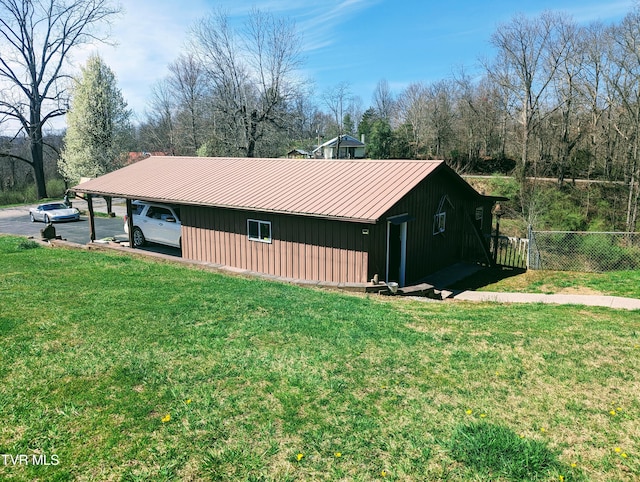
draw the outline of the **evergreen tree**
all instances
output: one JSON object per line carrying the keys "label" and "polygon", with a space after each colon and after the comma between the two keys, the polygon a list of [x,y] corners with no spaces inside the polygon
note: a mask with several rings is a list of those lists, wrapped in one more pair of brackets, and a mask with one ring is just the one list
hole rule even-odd
{"label": "evergreen tree", "polygon": [[393,141],[393,132],[387,120],[383,119],[378,119],[373,123],[368,146],[368,152],[370,157],[376,159],[388,159],[391,157],[391,153]]}
{"label": "evergreen tree", "polygon": [[356,134],[355,129],[355,123],[352,117],[349,113],[346,113],[343,118],[343,132],[341,133],[353,136]]}
{"label": "evergreen tree", "polygon": [[72,105],[67,115],[68,127],[65,138],[65,146],[58,164],[58,169],[67,181],[76,182],[82,177],[96,177],[121,167],[126,159],[131,131],[130,118],[131,112],[123,98],[121,91],[117,88],[115,75],[99,56],[92,56],[82,70],[82,76],[75,81],[72,93]]}
{"label": "evergreen tree", "polygon": [[364,113],[358,127],[358,137],[361,137],[364,133],[365,137],[365,143],[367,143],[371,133],[373,126],[374,122],[379,118],[374,108],[368,108]]}

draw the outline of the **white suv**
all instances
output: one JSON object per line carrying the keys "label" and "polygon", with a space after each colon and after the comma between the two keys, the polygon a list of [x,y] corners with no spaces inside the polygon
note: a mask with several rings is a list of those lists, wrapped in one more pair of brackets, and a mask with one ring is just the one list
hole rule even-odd
{"label": "white suv", "polygon": [[[181,248],[181,232],[180,209],[178,206],[150,203],[139,201],[132,202],[133,214],[133,239],[134,247],[139,247],[144,245],[147,241],[170,246]],[[128,235],[128,225],[127,218],[125,215],[124,224],[124,230]]]}

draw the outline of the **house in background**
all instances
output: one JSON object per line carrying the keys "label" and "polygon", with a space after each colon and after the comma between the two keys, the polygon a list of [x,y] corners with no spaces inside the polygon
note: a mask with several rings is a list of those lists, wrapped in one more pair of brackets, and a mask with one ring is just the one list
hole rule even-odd
{"label": "house in background", "polygon": [[165,156],[170,154],[162,152],[149,152],[143,151],[141,152],[129,152],[127,156],[126,165],[132,164],[146,158],[153,156]]}
{"label": "house in background", "polygon": [[305,150],[296,148],[291,150],[287,153],[286,157],[290,159],[307,159],[312,157],[312,154]]}
{"label": "house in background", "polygon": [[343,283],[366,283],[377,275],[380,280],[398,282],[401,286],[419,281],[429,274],[463,260],[491,263],[485,238],[491,233],[491,209],[498,198],[481,195],[442,161],[382,160],[343,160],[174,157],[152,157],[76,186],[73,191],[91,195],[127,198],[128,211],[134,199],[180,205],[182,220],[181,248],[183,258],[228,266],[285,278]]}
{"label": "house in background", "polygon": [[318,146],[318,147],[312,151],[315,158],[333,159],[363,159],[365,156],[365,144],[352,136],[344,134],[334,138]]}

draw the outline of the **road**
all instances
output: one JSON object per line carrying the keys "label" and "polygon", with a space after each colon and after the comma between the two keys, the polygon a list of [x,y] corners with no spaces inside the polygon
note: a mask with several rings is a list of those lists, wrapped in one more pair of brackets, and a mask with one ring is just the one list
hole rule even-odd
{"label": "road", "polygon": [[[594,180],[586,179],[575,179],[568,177],[563,181],[567,184],[579,183],[586,184],[617,184],[621,185],[626,183],[623,181]],[[500,175],[485,175],[463,174],[460,176],[466,179],[490,179],[494,178],[505,179],[515,179],[514,176]],[[558,179],[554,178],[530,177],[528,175],[527,180],[533,180],[537,181],[558,183]]]}
{"label": "road", "polygon": [[[36,205],[20,206],[0,209],[0,233],[34,237],[40,239],[40,232],[46,225],[41,222],[30,222],[29,208]],[[90,242],[90,235],[89,220],[87,216],[82,216],[79,222],[53,223],[57,235],[73,243],[86,244]],[[124,232],[124,224],[121,216],[111,218],[101,217],[95,217],[96,239],[115,238],[126,241],[127,236]],[[141,249],[177,256],[180,256],[180,250],[172,247],[151,244]],[[86,204],[74,201],[74,206],[86,213]],[[123,206],[114,206],[115,214],[123,214]],[[101,206],[97,205],[96,209],[99,213]]]}

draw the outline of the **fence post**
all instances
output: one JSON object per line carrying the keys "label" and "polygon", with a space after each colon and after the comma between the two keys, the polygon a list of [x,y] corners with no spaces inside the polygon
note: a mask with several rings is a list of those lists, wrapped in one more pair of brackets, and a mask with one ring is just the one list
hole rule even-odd
{"label": "fence post", "polygon": [[531,248],[533,241],[533,233],[532,226],[530,223],[528,226],[528,231],[527,235],[528,239],[527,247],[526,266],[527,269],[530,269],[531,263],[531,253],[532,249]]}

